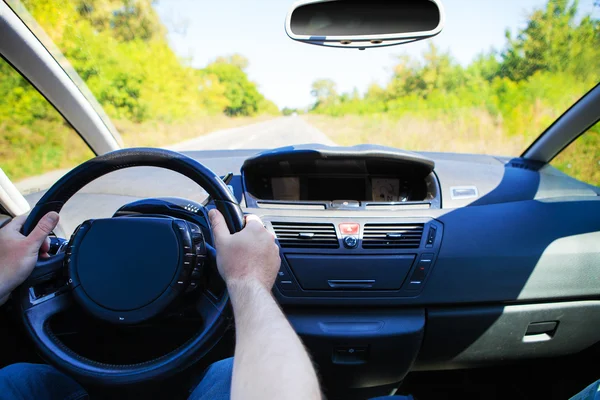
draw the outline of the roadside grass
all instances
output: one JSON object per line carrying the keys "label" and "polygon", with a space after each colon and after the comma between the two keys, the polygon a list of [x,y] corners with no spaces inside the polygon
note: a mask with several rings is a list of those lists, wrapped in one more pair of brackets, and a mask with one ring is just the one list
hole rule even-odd
{"label": "roadside grass", "polygon": [[[18,126],[0,123],[0,167],[10,179],[14,182],[60,169],[71,168],[93,157],[92,153],[87,146],[77,135],[71,127],[61,121],[34,120],[30,126]],[[152,121],[137,123],[125,120],[115,120],[114,123],[121,134],[125,147],[155,147],[166,146],[207,134],[217,130],[231,128],[268,120],[275,117],[271,115],[264,115],[253,117],[229,117],[221,115],[203,117],[198,119],[172,123]]]}
{"label": "roadside grass", "polygon": [[[538,134],[508,134],[502,120],[493,117],[485,111],[474,109],[458,113],[454,116],[441,115],[434,119],[404,115],[398,118],[380,114],[372,115],[348,115],[337,117],[315,114],[307,114],[302,117],[319,129],[337,144],[345,146],[363,143],[383,145],[414,151],[432,151],[496,155],[497,156],[519,156],[536,138]],[[593,127],[579,139],[575,141],[550,163],[571,177],[600,187],[600,123]],[[547,126],[532,115],[529,122],[535,126],[528,131],[541,133]]]}
{"label": "roadside grass", "polygon": [[431,119],[408,116],[396,118],[380,114],[360,116],[356,115],[348,115],[340,117],[332,117],[323,115],[311,114],[302,117],[319,129],[335,142],[340,145],[353,145],[362,143],[384,145],[414,151],[433,151],[483,154],[512,156],[520,154],[533,139],[520,135],[511,136],[504,134],[501,124],[494,120],[488,113],[473,109],[467,116],[458,116],[454,118],[441,117],[436,119]]}

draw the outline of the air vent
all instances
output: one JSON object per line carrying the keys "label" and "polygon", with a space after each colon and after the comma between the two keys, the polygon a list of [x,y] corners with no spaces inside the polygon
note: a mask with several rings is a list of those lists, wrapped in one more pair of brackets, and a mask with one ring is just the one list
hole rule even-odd
{"label": "air vent", "polygon": [[338,248],[339,244],[334,225],[327,223],[310,223],[276,222],[271,222],[272,226],[275,232],[281,248]]}
{"label": "air vent", "polygon": [[366,249],[372,249],[395,248],[404,249],[419,248],[423,232],[424,224],[367,224],[364,226],[362,247]]}
{"label": "air vent", "polygon": [[536,170],[533,168],[529,165],[525,163],[515,162],[510,162],[509,164],[512,168],[516,168],[530,170]]}
{"label": "air vent", "polygon": [[533,171],[537,171],[542,167],[544,166],[544,163],[540,162],[541,161],[528,160],[520,158],[513,158],[515,159],[511,159],[508,163],[508,166],[515,168],[524,169]]}

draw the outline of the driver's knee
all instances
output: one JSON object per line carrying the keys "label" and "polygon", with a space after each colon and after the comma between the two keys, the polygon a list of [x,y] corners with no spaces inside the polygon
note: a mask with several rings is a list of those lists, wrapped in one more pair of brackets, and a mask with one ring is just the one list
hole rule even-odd
{"label": "driver's knee", "polygon": [[228,400],[230,397],[233,366],[233,358],[228,358],[214,363],[208,367],[198,386],[194,389],[188,400]]}
{"label": "driver's knee", "polygon": [[65,375],[49,365],[37,364],[18,363],[0,369],[0,391],[2,399],[27,399],[52,400],[56,399],[65,400],[74,400],[87,399],[88,395],[84,389],[76,382],[71,378]]}

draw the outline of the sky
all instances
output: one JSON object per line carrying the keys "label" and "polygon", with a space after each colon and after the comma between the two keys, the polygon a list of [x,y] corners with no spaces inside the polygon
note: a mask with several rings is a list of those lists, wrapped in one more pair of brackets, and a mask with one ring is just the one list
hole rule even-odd
{"label": "sky", "polygon": [[[337,85],[338,92],[351,92],[355,87],[363,94],[373,81],[383,85],[389,81],[396,57],[402,54],[419,57],[428,45],[427,40],[399,46],[370,49],[365,50],[328,48],[295,42],[286,35],[284,28],[285,18],[292,4],[293,0],[160,0],[154,5],[163,23],[167,26],[171,46],[179,56],[190,60],[192,66],[202,68],[219,56],[239,53],[248,58],[250,63],[247,72],[251,80],[257,83],[261,92],[280,107],[303,108],[315,102],[310,93],[311,85],[315,80],[322,78],[332,79]],[[442,32],[432,40],[443,50],[448,50],[459,63],[466,65],[479,54],[492,48],[501,50],[506,42],[505,33],[507,28],[514,32],[525,25],[527,16],[533,9],[543,7],[546,0],[442,0],[446,14],[446,24]],[[580,0],[580,11],[598,13],[598,7],[593,8],[593,0]]]}

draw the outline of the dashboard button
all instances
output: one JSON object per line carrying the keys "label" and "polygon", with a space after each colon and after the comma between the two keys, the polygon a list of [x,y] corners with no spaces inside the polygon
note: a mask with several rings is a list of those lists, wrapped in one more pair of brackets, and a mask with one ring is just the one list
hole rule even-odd
{"label": "dashboard button", "polygon": [[354,236],[345,236],[343,240],[344,246],[351,249],[357,247],[358,243],[358,238]]}
{"label": "dashboard button", "polygon": [[281,267],[279,271],[278,272],[277,279],[280,280],[289,280],[290,278],[288,273],[285,268]]}
{"label": "dashboard button", "polygon": [[360,207],[360,203],[359,201],[349,200],[335,200],[331,202],[331,208],[337,209],[344,208],[358,208]]}
{"label": "dashboard button", "polygon": [[430,248],[431,246],[432,248],[435,241],[436,232],[436,228],[434,227],[430,227],[428,233],[426,244],[426,247]]}
{"label": "dashboard button", "polygon": [[344,235],[358,235],[359,233],[360,225],[357,223],[340,223],[338,226],[341,234]]}
{"label": "dashboard button", "polygon": [[417,290],[421,287],[425,280],[431,268],[434,254],[430,253],[422,254],[416,267],[411,276],[408,287],[409,290]]}
{"label": "dashboard button", "polygon": [[277,281],[277,286],[282,292],[297,291],[298,287],[295,281],[291,279],[288,279],[282,280],[278,278]]}
{"label": "dashboard button", "polygon": [[411,283],[416,284],[422,284],[425,279],[426,275],[426,267],[420,263],[419,263],[416,268],[411,277]]}

